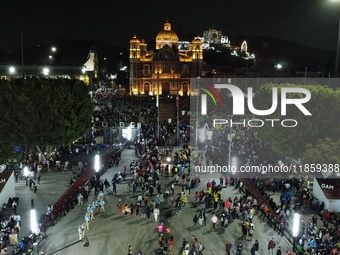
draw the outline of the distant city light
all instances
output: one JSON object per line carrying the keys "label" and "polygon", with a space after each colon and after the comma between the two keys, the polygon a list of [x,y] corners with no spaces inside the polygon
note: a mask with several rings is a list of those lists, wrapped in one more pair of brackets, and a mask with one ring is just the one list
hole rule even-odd
{"label": "distant city light", "polygon": [[14,74],[16,70],[15,71],[15,67],[9,67],[9,72],[10,74]]}
{"label": "distant city light", "polygon": [[124,67],[120,68],[120,71],[126,71],[127,70],[127,66],[122,66]]}
{"label": "distant city light", "polygon": [[281,69],[283,67],[282,64],[277,64],[276,67],[277,69]]}
{"label": "distant city light", "polygon": [[43,68],[43,74],[45,75],[49,75],[50,70],[47,68]]}

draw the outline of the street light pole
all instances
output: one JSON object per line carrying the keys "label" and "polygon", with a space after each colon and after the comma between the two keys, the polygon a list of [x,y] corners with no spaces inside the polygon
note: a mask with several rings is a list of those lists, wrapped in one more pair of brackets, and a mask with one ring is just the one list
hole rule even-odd
{"label": "street light pole", "polygon": [[160,106],[159,89],[159,74],[157,71],[157,113],[158,111],[157,116],[157,140],[158,138],[157,144],[159,147],[160,139]]}
{"label": "street light pole", "polygon": [[199,102],[198,104],[199,100],[199,89],[200,83],[199,85],[200,79],[200,77],[197,77],[197,84],[196,93],[197,91],[196,98],[196,118],[195,135],[195,147],[197,150],[198,142],[198,110],[199,106],[198,108]]}
{"label": "street light pole", "polygon": [[179,146],[179,95],[178,82],[177,84],[177,89],[176,87],[177,92],[176,97],[176,109],[177,107],[176,112],[176,145]]}
{"label": "street light pole", "polygon": [[230,126],[229,141],[229,146],[228,161],[228,165],[231,166],[231,153],[232,137],[232,117],[230,120]]}
{"label": "street light pole", "polygon": [[340,48],[340,16],[339,14],[338,29],[338,35],[336,51],[335,69],[334,75],[336,79],[338,76],[339,64]]}

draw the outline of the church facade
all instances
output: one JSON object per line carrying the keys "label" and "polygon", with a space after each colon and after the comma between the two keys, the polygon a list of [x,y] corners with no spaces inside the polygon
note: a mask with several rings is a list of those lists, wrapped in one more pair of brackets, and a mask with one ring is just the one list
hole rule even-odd
{"label": "church facade", "polygon": [[156,47],[152,50],[147,50],[147,45],[144,40],[139,40],[135,35],[130,41],[129,59],[130,61],[130,70],[129,87],[131,95],[178,95],[190,95],[190,78],[195,78],[201,76],[202,71],[203,55],[202,42],[200,38],[196,37],[189,43],[189,47],[184,50],[179,50],[179,39],[177,35],[171,28],[171,23],[165,22],[163,31],[160,31],[156,37]]}

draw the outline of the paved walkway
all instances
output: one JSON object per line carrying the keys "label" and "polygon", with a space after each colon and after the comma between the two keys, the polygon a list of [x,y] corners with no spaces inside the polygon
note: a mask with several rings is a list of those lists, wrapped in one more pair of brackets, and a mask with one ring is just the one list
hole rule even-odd
{"label": "paved walkway", "polygon": [[[25,180],[19,180],[16,184],[16,196],[20,198],[17,211],[21,218],[21,232],[19,235],[19,240],[25,235],[30,232],[30,218],[31,200],[34,199],[34,208],[36,209],[38,218],[47,211],[47,207],[49,204],[54,205],[68,189],[70,186],[70,182],[74,172],[78,172],[77,162],[81,161],[90,163],[93,160],[94,154],[90,155],[83,153],[79,153],[78,155],[74,155],[70,157],[62,157],[61,161],[64,162],[67,160],[73,164],[73,171],[62,172],[58,172],[56,167],[51,167],[50,172],[44,170],[36,193],[26,185]],[[109,152],[115,150],[111,148],[100,150],[100,155],[104,155]]]}
{"label": "paved walkway", "polygon": [[[117,212],[116,204],[118,199],[122,199],[123,204],[128,203],[135,202],[137,196],[129,196],[126,194],[127,184],[120,184],[118,187],[118,196],[108,195],[105,197],[107,204],[105,213],[101,215],[97,215],[95,220],[91,224],[91,228],[87,233],[90,243],[90,247],[84,247],[82,243],[77,243],[68,247],[64,250],[53,254],[122,254],[126,254],[128,246],[131,244],[135,255],[140,248],[144,255],[153,254],[158,254],[159,250],[156,240],[158,236],[156,229],[157,223],[139,218],[134,216],[125,216]],[[179,215],[174,215],[173,209],[164,202],[161,209],[160,221],[164,222],[165,226],[171,228],[171,233],[175,239],[174,254],[179,254],[182,238],[184,237],[190,240],[191,235],[195,235],[206,247],[204,254],[225,255],[225,249],[224,249],[226,241],[231,241],[236,246],[237,242],[242,242],[244,246],[244,254],[248,253],[251,247],[252,243],[240,240],[241,234],[241,221],[237,220],[227,229],[220,227],[215,231],[211,230],[211,225],[209,221],[211,214],[209,210],[208,226],[194,227],[192,221],[194,214],[199,212],[204,206],[190,203],[184,207]],[[77,231],[78,225],[82,223],[86,207],[78,206],[65,217],[55,226],[47,231],[48,238],[40,244],[40,249],[48,254],[75,242],[78,237]],[[268,242],[271,237],[275,238],[278,246],[282,246],[283,251],[290,249],[291,245],[286,239],[279,236],[270,228],[255,216],[254,222],[256,227],[255,228],[254,240],[258,238],[260,245],[260,254],[265,254],[268,252],[266,247]],[[123,152],[122,160],[119,167],[110,169],[102,178],[106,178],[111,179],[113,173],[123,170],[124,164],[128,165],[133,160],[137,160],[133,149],[129,150],[128,149]],[[220,175],[201,175],[202,183],[197,189],[191,191],[189,198],[189,202],[194,200],[195,190],[205,189],[205,183],[209,180],[218,179]],[[222,197],[232,197],[241,195],[232,187],[224,188]],[[171,179],[171,177],[164,177],[161,181],[163,188]],[[176,189],[177,194],[181,189],[179,185]]]}

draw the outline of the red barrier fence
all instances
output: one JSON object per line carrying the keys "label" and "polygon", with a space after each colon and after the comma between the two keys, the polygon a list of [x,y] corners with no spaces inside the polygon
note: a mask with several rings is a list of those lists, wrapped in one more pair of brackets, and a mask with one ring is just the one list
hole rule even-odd
{"label": "red barrier fence", "polygon": [[[59,214],[62,215],[64,205],[70,201],[74,201],[79,193],[79,188],[83,188],[95,174],[96,173],[92,165],[89,165],[86,169],[80,172],[80,176],[77,179],[72,185],[61,197],[56,203],[53,208],[52,214],[47,217],[45,217],[45,219],[43,223],[40,227],[42,231],[46,231],[47,227],[50,225],[51,221],[59,215]],[[101,162],[105,165],[112,157],[115,153],[120,152],[124,150],[125,146],[117,150],[113,151],[112,151],[102,156],[101,157]]]}

